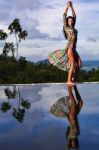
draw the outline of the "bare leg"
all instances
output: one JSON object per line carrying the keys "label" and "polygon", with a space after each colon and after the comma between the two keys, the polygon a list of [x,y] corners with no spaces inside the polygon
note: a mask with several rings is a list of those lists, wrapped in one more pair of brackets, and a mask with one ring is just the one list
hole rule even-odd
{"label": "bare leg", "polygon": [[79,73],[80,69],[82,66],[82,61],[77,51],[75,51],[75,58],[76,64],[74,76],[74,81],[75,83],[78,79],[77,78],[77,74]]}
{"label": "bare leg", "polygon": [[82,66],[82,61],[77,51],[75,51],[75,58],[77,65],[78,63],[78,65],[79,70]]}
{"label": "bare leg", "polygon": [[78,104],[77,105],[77,116],[81,110],[81,109],[83,105],[83,101],[81,97],[77,88],[77,86],[74,86],[75,93]]}
{"label": "bare leg", "polygon": [[[78,131],[77,117],[76,109],[77,103],[75,99],[72,91],[72,87],[67,86],[69,87],[68,88],[69,96],[71,101],[69,115],[68,119],[70,123],[70,129],[69,133],[67,133],[68,135],[67,135],[67,139],[66,150],[70,150],[70,148],[68,136],[69,135],[70,136],[74,136],[78,135],[79,129]],[[79,150],[79,146],[78,147],[77,145],[76,150]],[[74,141],[72,141],[73,143],[71,144],[74,144]]]}
{"label": "bare leg", "polygon": [[80,112],[83,105],[83,101],[81,97],[77,88],[77,86],[74,86],[75,95],[77,100],[76,113],[76,123],[78,130],[78,136],[80,133],[80,129],[78,119],[78,117],[77,117]]}
{"label": "bare leg", "polygon": [[73,84],[72,79],[72,77],[75,65],[75,60],[74,53],[72,48],[69,48],[67,54],[69,59],[70,65],[71,66],[68,73],[68,78],[67,83],[69,83]]}
{"label": "bare leg", "polygon": [[73,95],[72,91],[72,87],[69,87],[68,85],[68,90],[71,103],[70,105],[69,118],[71,123],[75,123],[76,111],[76,102]]}
{"label": "bare leg", "polygon": [[78,125],[76,119],[77,121],[76,117],[77,119],[76,114],[77,114],[76,111],[76,105],[77,105],[72,91],[72,87],[69,87],[68,85],[68,90],[71,103],[70,105],[70,109],[69,113],[68,118],[70,124],[70,128],[69,135],[72,136],[76,136],[78,133]]}

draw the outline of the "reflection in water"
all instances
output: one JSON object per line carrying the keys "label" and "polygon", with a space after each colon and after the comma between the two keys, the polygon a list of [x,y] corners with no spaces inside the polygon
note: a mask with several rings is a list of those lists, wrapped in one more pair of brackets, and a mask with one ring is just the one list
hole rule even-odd
{"label": "reflection in water", "polygon": [[12,114],[14,118],[15,117],[19,122],[23,122],[26,110],[25,112],[25,110],[30,108],[30,102],[29,104],[28,100],[26,100],[22,97],[21,96],[20,89],[18,85],[18,91],[19,101],[18,106],[16,109],[14,106]]}
{"label": "reflection in water", "polygon": [[[80,135],[80,131],[78,119],[78,114],[80,113],[83,103],[83,101],[81,97],[77,88],[77,86],[72,87],[68,86],[68,96],[63,96],[56,101],[51,107],[50,110],[51,114],[59,118],[66,118],[66,116],[69,123],[69,126],[67,127],[66,136],[66,150],[70,150],[72,148],[78,150],[79,150],[79,145],[78,136]],[[75,96],[74,94],[75,92]]]}
{"label": "reflection in water", "polygon": [[68,87],[69,98],[70,104],[69,102],[70,106],[69,112],[67,116],[67,117],[70,125],[68,127],[66,133],[66,142],[67,140],[66,146],[66,150],[70,150],[71,148],[74,149],[79,150],[79,143],[78,136],[80,135],[80,131],[78,119],[78,115],[82,107],[83,103],[82,99],[78,91],[77,86],[74,86],[74,89],[75,95],[74,97],[73,91],[71,87]]}
{"label": "reflection in water", "polygon": [[15,84],[12,88],[12,90],[8,87],[4,89],[4,91],[8,99],[11,99],[16,97],[16,91],[17,93],[16,88],[16,87]]}
{"label": "reflection in water", "polygon": [[24,99],[21,95],[20,91],[20,87],[18,85],[16,90],[16,86],[12,86],[12,89],[11,89],[8,87],[4,89],[4,92],[7,97],[7,101],[2,103],[1,104],[1,109],[4,113],[11,109],[11,102],[9,102],[10,100],[16,98],[17,94],[18,96],[18,103],[17,107],[13,107],[12,109],[12,113],[13,117],[17,119],[19,122],[23,122],[26,110],[27,109],[29,109],[31,104],[30,103],[28,99]]}
{"label": "reflection in water", "polygon": [[11,107],[10,103],[9,105],[9,100],[8,102],[3,102],[1,105],[1,109],[4,113],[8,111]]}
{"label": "reflection in water", "polygon": [[8,111],[11,107],[11,105],[9,101],[10,99],[15,98],[16,94],[16,86],[13,86],[13,90],[9,89],[8,87],[4,89],[4,92],[8,99],[7,101],[2,103],[1,105],[1,109],[4,113]]}
{"label": "reflection in water", "polygon": [[[11,107],[5,114],[2,110],[0,112],[0,150],[9,150],[7,149],[14,150],[50,150],[66,150],[66,141],[65,136],[66,130],[68,127],[68,122],[67,118],[60,118],[56,117],[50,113],[49,114],[49,110],[53,103],[55,103],[58,99],[64,95],[68,95],[68,91],[65,84],[64,83],[60,84],[53,84],[49,83],[51,84],[47,84],[25,85],[21,85],[19,86],[20,96],[20,100],[19,102],[19,97],[18,86],[15,86],[16,90],[16,94],[15,98],[8,99],[4,91],[6,91],[3,89],[8,88],[13,92],[13,86],[0,86],[0,111],[1,110],[1,106],[3,102],[8,102],[8,100]],[[78,120],[79,118],[80,130],[81,134],[78,137],[80,148],[80,150],[99,150],[99,95],[99,84],[87,84],[83,83],[85,84],[78,84],[78,88],[84,102],[84,106],[81,110],[80,115],[77,116]],[[19,108],[21,108],[25,109],[25,111],[22,124],[17,118],[13,117],[12,113],[14,107],[17,111],[19,106]],[[29,105],[25,103],[25,105],[20,102],[23,102],[22,99],[30,103],[30,108]],[[73,95],[76,97],[74,89],[73,90]]]}

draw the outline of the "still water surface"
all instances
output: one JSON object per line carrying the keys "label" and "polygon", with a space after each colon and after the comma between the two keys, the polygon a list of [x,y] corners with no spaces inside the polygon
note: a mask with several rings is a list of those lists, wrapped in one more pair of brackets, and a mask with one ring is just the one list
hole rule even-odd
{"label": "still water surface", "polygon": [[[45,84],[27,85],[0,86],[0,150],[56,150],[66,150],[66,145],[65,132],[67,128],[68,124],[68,122],[66,118],[62,119],[63,118],[58,118],[49,113],[49,110],[53,103],[55,103],[59,98],[63,96],[68,95],[68,92],[65,84],[61,84]],[[78,89],[81,96],[84,102],[83,108],[82,109],[79,115],[80,133],[79,139],[80,149],[81,150],[99,150],[99,83],[94,83],[96,84],[78,84]]]}

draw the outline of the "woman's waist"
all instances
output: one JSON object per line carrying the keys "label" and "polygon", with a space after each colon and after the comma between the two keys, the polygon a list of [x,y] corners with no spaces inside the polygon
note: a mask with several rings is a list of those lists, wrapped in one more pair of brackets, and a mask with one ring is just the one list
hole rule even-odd
{"label": "woman's waist", "polygon": [[75,37],[67,37],[67,40],[70,42],[77,42],[77,38]]}
{"label": "woman's waist", "polygon": [[77,43],[77,42],[72,41],[68,41],[67,46],[67,47],[71,45],[74,47],[76,47]]}
{"label": "woman's waist", "polygon": [[69,43],[67,44],[65,49],[68,50],[69,48],[73,50],[73,52],[76,52],[76,44],[71,44]]}

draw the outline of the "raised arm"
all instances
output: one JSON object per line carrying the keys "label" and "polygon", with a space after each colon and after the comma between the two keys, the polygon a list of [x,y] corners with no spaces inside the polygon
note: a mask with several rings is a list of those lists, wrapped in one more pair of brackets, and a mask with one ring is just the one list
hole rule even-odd
{"label": "raised arm", "polygon": [[70,2],[68,1],[65,7],[65,9],[63,15],[66,15],[67,17],[67,13],[69,6],[70,8]]}
{"label": "raised arm", "polygon": [[68,1],[65,7],[64,14],[63,12],[63,17],[64,25],[66,25],[66,20],[68,9],[70,6],[70,2]]}
{"label": "raised arm", "polygon": [[73,7],[73,3],[71,2],[70,1],[70,5],[72,12],[73,17],[77,18],[76,17],[76,13]]}

